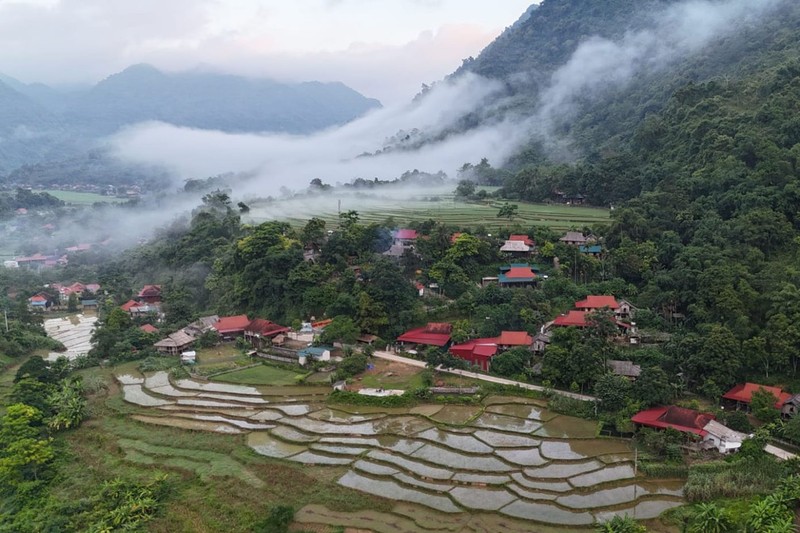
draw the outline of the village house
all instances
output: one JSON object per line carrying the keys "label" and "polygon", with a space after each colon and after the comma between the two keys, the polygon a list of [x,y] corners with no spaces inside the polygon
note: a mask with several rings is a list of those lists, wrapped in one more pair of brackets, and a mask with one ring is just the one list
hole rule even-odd
{"label": "village house", "polygon": [[581,232],[572,231],[568,231],[565,235],[560,238],[559,241],[566,244],[574,246],[584,246],[588,244],[594,240],[586,236]]}
{"label": "village house", "polygon": [[150,314],[160,315],[160,306],[157,304],[152,304],[140,302],[136,300],[130,300],[119,307],[133,318],[135,318]]}
{"label": "village house", "polygon": [[182,329],[188,333],[196,337],[199,337],[209,331],[216,331],[213,326],[220,318],[216,315],[208,315],[210,316],[201,317]]}
{"label": "village house", "polygon": [[156,304],[161,302],[162,296],[162,289],[161,285],[145,285],[140,291],[137,296],[137,300],[147,303],[152,304]]}
{"label": "village house", "polygon": [[786,400],[781,408],[781,412],[782,416],[787,417],[794,417],[800,410],[800,394],[795,394]]}
{"label": "village house", "polygon": [[145,324],[141,326],[140,325],[139,329],[144,332],[147,333],[154,334],[159,332],[159,330],[152,325],[150,324]]}
{"label": "village house", "polygon": [[426,326],[409,330],[397,338],[397,342],[402,346],[410,345],[433,346],[443,348],[449,345],[451,340],[452,325],[448,323],[428,323]]}
{"label": "village house", "polygon": [[170,355],[179,355],[193,346],[197,338],[183,330],[180,330],[169,335],[165,338],[155,343],[154,346],[159,353]]}
{"label": "village house", "polygon": [[532,287],[536,285],[538,275],[537,273],[538,269],[535,265],[531,265],[527,263],[513,263],[509,265],[500,267],[500,272],[498,276],[498,281],[501,287],[514,288]]}
{"label": "village house", "polygon": [[246,315],[237,315],[235,316],[220,317],[212,326],[224,340],[230,340],[236,337],[244,335],[245,329],[247,328],[251,321]]}
{"label": "village house", "polygon": [[702,442],[704,448],[709,449],[713,448],[724,454],[735,451],[748,436],[730,429],[716,421],[714,415],[676,406],[663,406],[649,409],[639,412],[630,419],[636,425],[662,430],[669,428],[690,435]]}
{"label": "village house", "polygon": [[40,292],[33,296],[28,299],[28,303],[31,309],[43,311],[48,309],[52,304],[48,295]]}
{"label": "village house", "polygon": [[736,409],[743,409],[748,410],[751,402],[753,393],[763,390],[772,394],[776,399],[775,408],[781,410],[783,409],[785,403],[792,398],[791,394],[782,391],[779,387],[775,387],[751,383],[743,383],[735,386],[726,393],[722,395],[723,402],[723,406]]}
{"label": "village house", "polygon": [[592,245],[581,245],[578,247],[581,254],[596,258],[600,258],[603,252],[602,246],[598,244],[594,244]]}
{"label": "village house", "polygon": [[272,344],[274,339],[281,334],[289,332],[290,328],[282,326],[265,319],[256,318],[249,322],[243,332],[245,340],[249,342],[254,349],[258,350]]}
{"label": "village house", "polygon": [[586,312],[595,312],[607,308],[612,311],[618,319],[625,320],[630,320],[635,309],[627,300],[617,300],[614,296],[606,295],[590,295],[583,300],[577,301],[574,305],[575,309]]}
{"label": "village house", "polygon": [[628,361],[614,360],[608,360],[607,365],[613,374],[626,378],[634,382],[641,375],[641,366]]}
{"label": "village house", "polygon": [[309,361],[330,361],[332,352],[334,351],[334,348],[329,346],[312,346],[299,350],[297,353],[299,359],[298,361],[301,366],[305,366]]}
{"label": "village house", "polygon": [[398,244],[404,246],[413,246],[416,242],[418,235],[417,231],[412,229],[398,229],[392,233],[393,240],[394,244]]}
{"label": "village house", "polygon": [[499,337],[475,339],[462,344],[454,345],[450,348],[450,352],[457,357],[465,360],[485,371],[489,371],[492,358],[498,354],[514,347],[526,347],[530,349],[534,340],[527,332],[521,331],[502,331]]}

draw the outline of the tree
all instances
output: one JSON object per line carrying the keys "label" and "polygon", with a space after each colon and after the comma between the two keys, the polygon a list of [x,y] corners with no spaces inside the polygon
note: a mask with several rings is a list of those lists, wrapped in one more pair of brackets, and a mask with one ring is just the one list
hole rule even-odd
{"label": "tree", "polygon": [[520,207],[516,204],[510,204],[506,201],[500,208],[497,214],[497,218],[506,218],[510,221],[514,219],[517,215]]}
{"label": "tree", "polygon": [[673,388],[669,381],[669,375],[660,367],[651,366],[644,368],[634,385],[633,389],[634,397],[641,402],[643,409],[651,406],[668,404],[672,400],[673,394]]}
{"label": "tree", "polygon": [[714,503],[702,503],[698,504],[690,522],[688,533],[729,533],[734,531],[734,524],[729,514],[721,509]]}
{"label": "tree", "polygon": [[337,316],[328,324],[320,335],[320,341],[324,344],[332,344],[336,342],[347,344],[351,344],[355,343],[360,333],[359,329],[352,318],[345,316]]}
{"label": "tree", "polygon": [[600,407],[603,411],[610,412],[616,412],[622,409],[626,404],[631,394],[631,382],[625,378],[611,373],[608,373],[598,378],[594,385],[594,393],[600,400]]}
{"label": "tree", "polygon": [[68,429],[76,427],[83,421],[86,416],[86,400],[83,395],[83,389],[81,381],[67,379],[62,382],[61,388],[50,395],[48,402],[52,407],[54,414],[49,421],[48,425],[51,429],[58,430]]}
{"label": "tree", "polygon": [[467,199],[472,198],[475,193],[476,189],[476,185],[473,181],[467,180],[460,180],[455,191],[455,196],[458,198],[463,198]]}
{"label": "tree", "polygon": [[492,358],[491,363],[491,371],[496,374],[508,377],[516,377],[523,373],[526,366],[530,361],[532,354],[526,347],[516,347],[499,354]]}
{"label": "tree", "polygon": [[368,359],[366,355],[355,353],[343,358],[343,360],[339,363],[335,376],[337,380],[343,380],[361,373],[366,370],[368,363]]}
{"label": "tree", "polygon": [[67,310],[70,312],[76,312],[78,309],[78,300],[77,296],[74,292],[69,295],[68,299]]}
{"label": "tree", "polygon": [[750,405],[751,411],[756,418],[763,422],[774,422],[780,418],[780,411],[775,405],[778,400],[773,393],[760,387],[757,391],[752,393]]}
{"label": "tree", "polygon": [[8,407],[5,415],[0,420],[0,481],[7,487],[16,487],[25,480],[37,480],[45,467],[55,456],[51,439],[41,437],[39,427],[42,420],[42,413],[34,407],[22,404],[13,404]]}

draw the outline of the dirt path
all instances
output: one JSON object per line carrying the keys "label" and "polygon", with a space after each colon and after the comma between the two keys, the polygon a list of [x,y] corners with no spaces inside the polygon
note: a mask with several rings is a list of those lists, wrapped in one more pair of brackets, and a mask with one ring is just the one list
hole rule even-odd
{"label": "dirt path", "polygon": [[[548,391],[567,397],[583,401],[596,401],[597,397],[553,389],[547,389],[541,386],[524,383],[503,378],[457,369],[446,369],[439,367],[437,371],[444,372],[493,383],[515,386],[525,389],[543,392]],[[425,362],[400,356],[386,351],[375,351],[373,355],[379,358],[402,363],[422,368],[427,367]]]}

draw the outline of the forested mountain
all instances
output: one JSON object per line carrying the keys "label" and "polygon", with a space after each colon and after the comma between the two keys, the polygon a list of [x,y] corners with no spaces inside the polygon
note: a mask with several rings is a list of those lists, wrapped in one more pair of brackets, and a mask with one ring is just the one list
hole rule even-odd
{"label": "forested mountain", "polygon": [[135,65],[109,77],[86,91],[60,92],[40,84],[25,84],[5,76],[0,77],[0,175],[22,165],[73,158],[90,147],[95,140],[118,131],[122,127],[140,122],[157,120],[180,126],[236,132],[269,132],[307,133],[347,122],[381,105],[378,101],[364,96],[340,83],[311,82],[290,84],[268,80],[202,72],[164,73],[148,65]]}
{"label": "forested mountain", "polygon": [[[800,341],[800,273],[796,267],[800,247],[800,8],[798,2],[751,2],[754,8],[772,4],[773,8],[751,14],[714,35],[703,46],[655,66],[642,60],[629,80],[578,93],[572,111],[559,119],[548,138],[534,133],[508,168],[514,172],[502,188],[505,197],[539,201],[550,199],[556,191],[585,195],[591,204],[615,206],[611,227],[602,231],[615,274],[638,287],[638,304],[655,309],[671,322],[675,316],[683,334],[676,336],[664,366],[711,396],[751,372],[776,376],[796,373]],[[456,76],[468,70],[507,82],[508,107],[522,114],[535,114],[542,104],[540,97],[554,82],[551,78],[582,44],[599,35],[617,43],[659,24],[653,15],[662,7],[680,2],[545,0],[532,16],[509,30],[474,60],[466,62]],[[548,149],[554,138],[569,146],[570,159]],[[737,2],[700,3],[711,9],[722,9]]]}
{"label": "forested mountain", "polygon": [[114,132],[121,126],[149,120],[158,120],[181,126],[236,132],[276,131],[294,133],[305,133],[348,121],[380,105],[376,100],[366,98],[340,83],[325,84],[314,82],[291,85],[263,79],[250,79],[236,76],[200,72],[164,73],[148,65],[135,65],[100,82],[87,93],[78,98],[74,106],[65,113],[66,122],[79,126],[91,134],[102,135]]}

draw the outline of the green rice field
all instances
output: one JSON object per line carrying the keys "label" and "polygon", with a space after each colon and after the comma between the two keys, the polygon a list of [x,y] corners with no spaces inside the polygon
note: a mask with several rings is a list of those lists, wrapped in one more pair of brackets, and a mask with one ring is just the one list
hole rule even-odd
{"label": "green rice field", "polygon": [[432,219],[451,226],[462,228],[482,225],[489,229],[505,228],[516,225],[529,226],[546,226],[556,230],[564,230],[607,222],[609,218],[609,209],[578,206],[538,204],[522,202],[509,202],[519,206],[518,213],[512,220],[496,217],[504,201],[492,199],[481,203],[472,203],[456,200],[452,193],[438,194],[430,191],[426,194],[399,199],[388,196],[368,195],[336,197],[335,193],[329,197],[294,199],[271,203],[259,201],[251,202],[250,222],[259,223],[269,220],[285,220],[296,226],[301,226],[310,218],[316,216],[330,223],[337,221],[339,211],[357,210],[363,223],[381,223],[390,217],[399,225]]}
{"label": "green rice field", "polygon": [[266,365],[262,365],[220,375],[214,378],[215,380],[230,383],[253,385],[292,385],[296,383],[295,378],[297,374],[291,371]]}
{"label": "green rice field", "polygon": [[71,191],[53,190],[34,191],[36,192],[46,192],[68,204],[79,205],[90,205],[97,202],[110,203],[119,203],[125,200],[122,199],[93,193]]}

